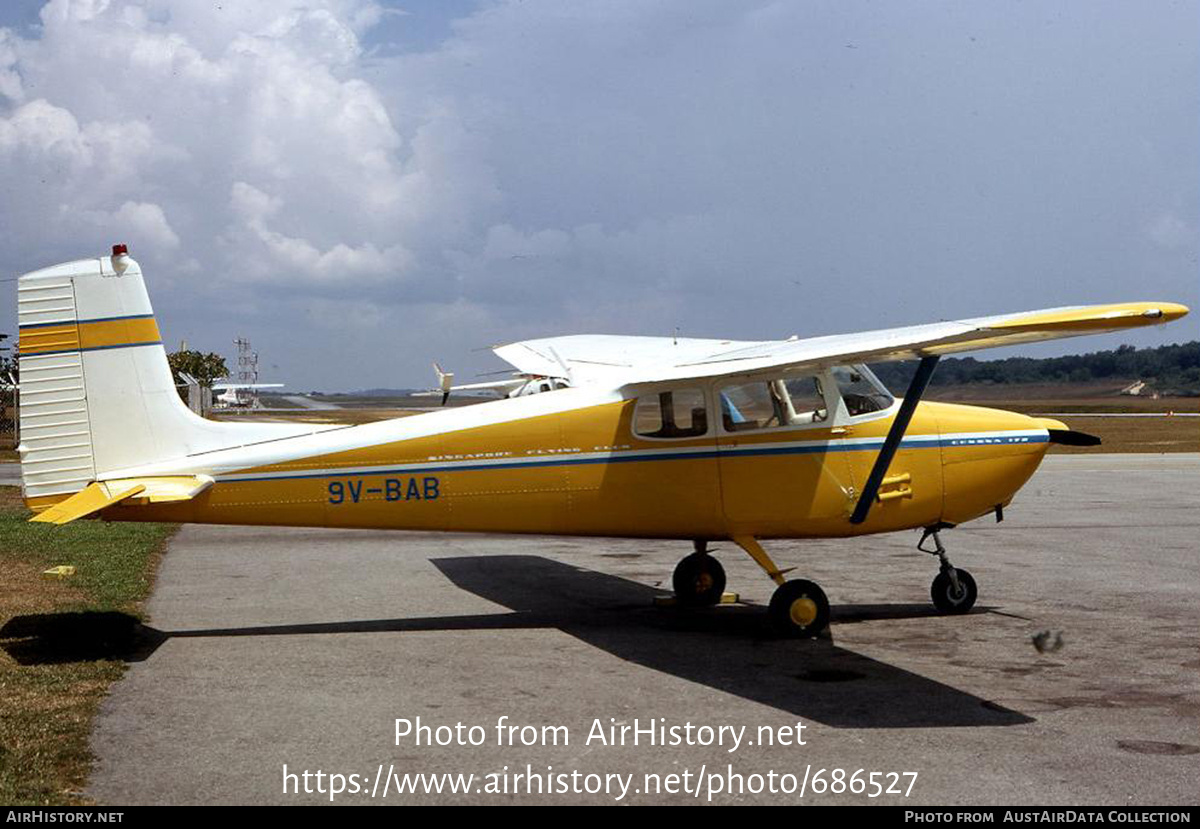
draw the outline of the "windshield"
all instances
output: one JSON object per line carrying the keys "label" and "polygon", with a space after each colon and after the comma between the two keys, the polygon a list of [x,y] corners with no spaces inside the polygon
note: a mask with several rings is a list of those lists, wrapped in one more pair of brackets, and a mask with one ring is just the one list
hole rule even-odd
{"label": "windshield", "polygon": [[874,375],[863,364],[853,366],[841,366],[834,368],[832,372],[849,415],[854,416],[885,410],[891,406],[893,401],[892,396]]}

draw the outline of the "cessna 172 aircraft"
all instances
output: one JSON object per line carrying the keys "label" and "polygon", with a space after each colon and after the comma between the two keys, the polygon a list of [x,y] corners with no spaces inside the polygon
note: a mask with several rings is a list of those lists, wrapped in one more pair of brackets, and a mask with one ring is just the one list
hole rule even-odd
{"label": "cessna 172 aircraft", "polygon": [[[758,342],[618,336],[570,336],[513,343],[494,350],[525,378],[546,378],[545,391],[358,426],[215,422],[198,417],[181,404],[138,264],[118,245],[111,255],[51,266],[18,279],[23,496],[39,522],[65,523],[94,513],[107,520],[158,521],[614,536],[691,540],[695,551],[680,562],[672,579],[679,604],[698,607],[720,601],[726,577],[707,544],[724,538],[738,544],[777,584],[768,615],[784,635],[815,636],[829,623],[829,602],[819,586],[805,579],[789,580],[760,544],[769,539],[855,536],[923,527],[922,548],[941,559],[931,592],[935,606],[948,614],[968,611],[978,592],[970,573],[949,564],[939,531],[1003,509],[1034,472],[1050,444],[1090,442],[1058,421],[983,408],[920,401],[937,361],[944,354],[1165,323],[1188,313],[1182,304],[1143,302],[1054,309],[843,335]],[[919,359],[919,367],[903,399],[894,398],[863,363]]]}
{"label": "cessna 172 aircraft", "polygon": [[520,372],[514,372],[506,379],[459,385],[453,385],[454,374],[445,372],[436,361],[433,365],[440,386],[435,390],[427,392],[418,392],[416,396],[441,394],[441,402],[444,406],[451,393],[456,391],[485,392],[508,398],[546,392],[570,386],[570,382],[564,377],[551,377]]}
{"label": "cessna 172 aircraft", "polygon": [[219,408],[246,408],[251,407],[255,398],[251,395],[260,389],[275,388],[282,388],[286,384],[278,383],[241,383],[219,382],[211,386],[212,390],[221,392],[216,401]]}

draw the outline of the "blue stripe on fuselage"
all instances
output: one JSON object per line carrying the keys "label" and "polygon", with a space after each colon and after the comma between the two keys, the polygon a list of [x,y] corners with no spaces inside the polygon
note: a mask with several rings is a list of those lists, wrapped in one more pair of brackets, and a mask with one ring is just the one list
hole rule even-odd
{"label": "blue stripe on fuselage", "polygon": [[[633,454],[625,455],[618,454],[597,458],[569,458],[516,460],[500,463],[464,463],[448,465],[411,465],[355,471],[298,473],[290,475],[266,475],[253,477],[217,476],[217,481],[236,482],[253,482],[343,477],[351,475],[363,477],[382,475],[487,470],[643,462],[781,455],[817,454],[852,451],[879,451],[885,439],[875,441],[852,444],[814,443],[769,448],[735,447],[687,452],[666,452],[650,455]],[[903,439],[901,449],[952,448],[987,445],[1032,444],[1048,442],[1048,434],[1038,435],[1023,434],[1010,437],[997,436],[943,438],[939,436],[918,436]]]}

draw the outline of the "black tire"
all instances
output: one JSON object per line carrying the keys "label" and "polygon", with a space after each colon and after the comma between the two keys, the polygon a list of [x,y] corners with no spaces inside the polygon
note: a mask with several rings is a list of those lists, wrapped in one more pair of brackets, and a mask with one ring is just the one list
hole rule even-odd
{"label": "black tire", "polygon": [[961,591],[956,592],[949,575],[946,571],[939,572],[931,584],[931,597],[934,605],[942,614],[965,614],[974,606],[978,595],[975,581],[969,572],[960,568],[955,568]]}
{"label": "black tire", "polygon": [[672,583],[678,603],[686,607],[704,607],[718,604],[726,587],[726,576],[722,566],[717,560],[707,553],[694,553],[682,559],[674,571]]}
{"label": "black tire", "polygon": [[786,582],[775,590],[769,605],[769,615],[772,625],[781,635],[793,638],[808,638],[817,636],[829,625],[830,609],[828,600],[822,589],[812,581],[799,579]]}

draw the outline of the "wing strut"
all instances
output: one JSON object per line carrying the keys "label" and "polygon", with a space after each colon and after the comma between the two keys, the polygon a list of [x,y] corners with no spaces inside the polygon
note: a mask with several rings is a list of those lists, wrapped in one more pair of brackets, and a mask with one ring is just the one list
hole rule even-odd
{"label": "wing strut", "polygon": [[939,359],[939,354],[922,358],[906,392],[888,434],[872,469],[850,520],[851,524],[860,524],[866,520],[872,503],[875,499],[880,485],[901,442],[918,404],[928,385]]}

